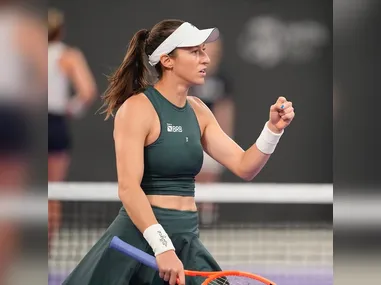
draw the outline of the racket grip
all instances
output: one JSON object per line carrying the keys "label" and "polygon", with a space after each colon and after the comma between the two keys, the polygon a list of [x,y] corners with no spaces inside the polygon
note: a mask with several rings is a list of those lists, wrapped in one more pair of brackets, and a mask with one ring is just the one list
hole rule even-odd
{"label": "racket grip", "polygon": [[114,236],[111,241],[109,247],[117,250],[135,259],[143,264],[156,270],[156,271],[160,271],[159,270],[155,257],[123,241],[119,238],[115,236]]}

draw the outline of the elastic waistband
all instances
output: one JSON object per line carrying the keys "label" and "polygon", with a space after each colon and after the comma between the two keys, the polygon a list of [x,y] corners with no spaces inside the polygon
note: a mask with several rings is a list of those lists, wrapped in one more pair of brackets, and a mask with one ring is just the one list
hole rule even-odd
{"label": "elastic waistband", "polygon": [[[199,236],[198,221],[198,211],[183,211],[172,209],[163,208],[155,206],[151,206],[155,216],[158,221],[163,227],[169,235],[175,234],[186,233],[191,233]],[[120,214],[124,215],[130,219],[130,218],[123,206],[120,210]]]}

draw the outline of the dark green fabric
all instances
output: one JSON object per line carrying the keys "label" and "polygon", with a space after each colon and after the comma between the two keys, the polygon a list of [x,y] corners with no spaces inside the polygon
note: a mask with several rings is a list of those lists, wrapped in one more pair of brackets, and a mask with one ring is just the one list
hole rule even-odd
{"label": "dark green fabric", "polygon": [[161,131],[157,140],[153,143],[144,149],[144,173],[141,186],[145,194],[159,195],[194,196],[195,181],[194,178],[199,172],[203,163],[203,149],[201,143],[201,134],[197,118],[190,104],[187,102],[185,106],[180,108],[170,102],[153,87],[149,87],[143,92],[151,102],[157,113],[161,124]]}
{"label": "dark green fabric", "polygon": [[[153,255],[154,254],[142,235],[122,208],[114,221],[101,238],[92,248],[70,275],[63,284],[66,285],[161,285],[168,284],[159,277],[157,272],[139,263],[135,260],[113,249],[109,249],[109,244],[113,236],[117,236],[128,243],[144,251]],[[153,207],[154,214],[167,232],[173,243],[176,249],[176,252],[183,264],[185,269],[201,271],[216,271],[221,270],[219,266],[204,246],[199,239],[198,222],[198,217],[197,212],[172,210]],[[204,279],[191,277],[186,279],[187,285],[200,285]]]}

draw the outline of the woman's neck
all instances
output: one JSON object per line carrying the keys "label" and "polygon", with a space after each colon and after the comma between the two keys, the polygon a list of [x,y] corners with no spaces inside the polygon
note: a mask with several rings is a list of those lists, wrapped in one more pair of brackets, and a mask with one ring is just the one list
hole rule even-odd
{"label": "woman's neck", "polygon": [[179,107],[181,107],[185,106],[187,98],[189,87],[184,84],[179,83],[178,80],[174,80],[173,78],[164,77],[158,81],[155,85],[154,87],[169,101],[175,105]]}

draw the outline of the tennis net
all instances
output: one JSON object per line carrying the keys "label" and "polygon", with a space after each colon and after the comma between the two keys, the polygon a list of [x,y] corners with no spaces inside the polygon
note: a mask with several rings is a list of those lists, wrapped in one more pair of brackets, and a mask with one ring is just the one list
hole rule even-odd
{"label": "tennis net", "polygon": [[[306,284],[313,285],[332,285],[333,248],[332,235],[332,185],[286,184],[234,184],[224,183],[222,184],[201,184],[196,187],[196,199],[200,212],[200,238],[205,245],[219,263],[223,269],[243,270],[262,275],[279,284],[288,285]],[[59,285],[103,233],[118,213],[121,205],[117,195],[117,185],[113,183],[49,183],[49,200],[62,201],[62,222],[59,232],[52,238],[49,262],[49,285]]]}

